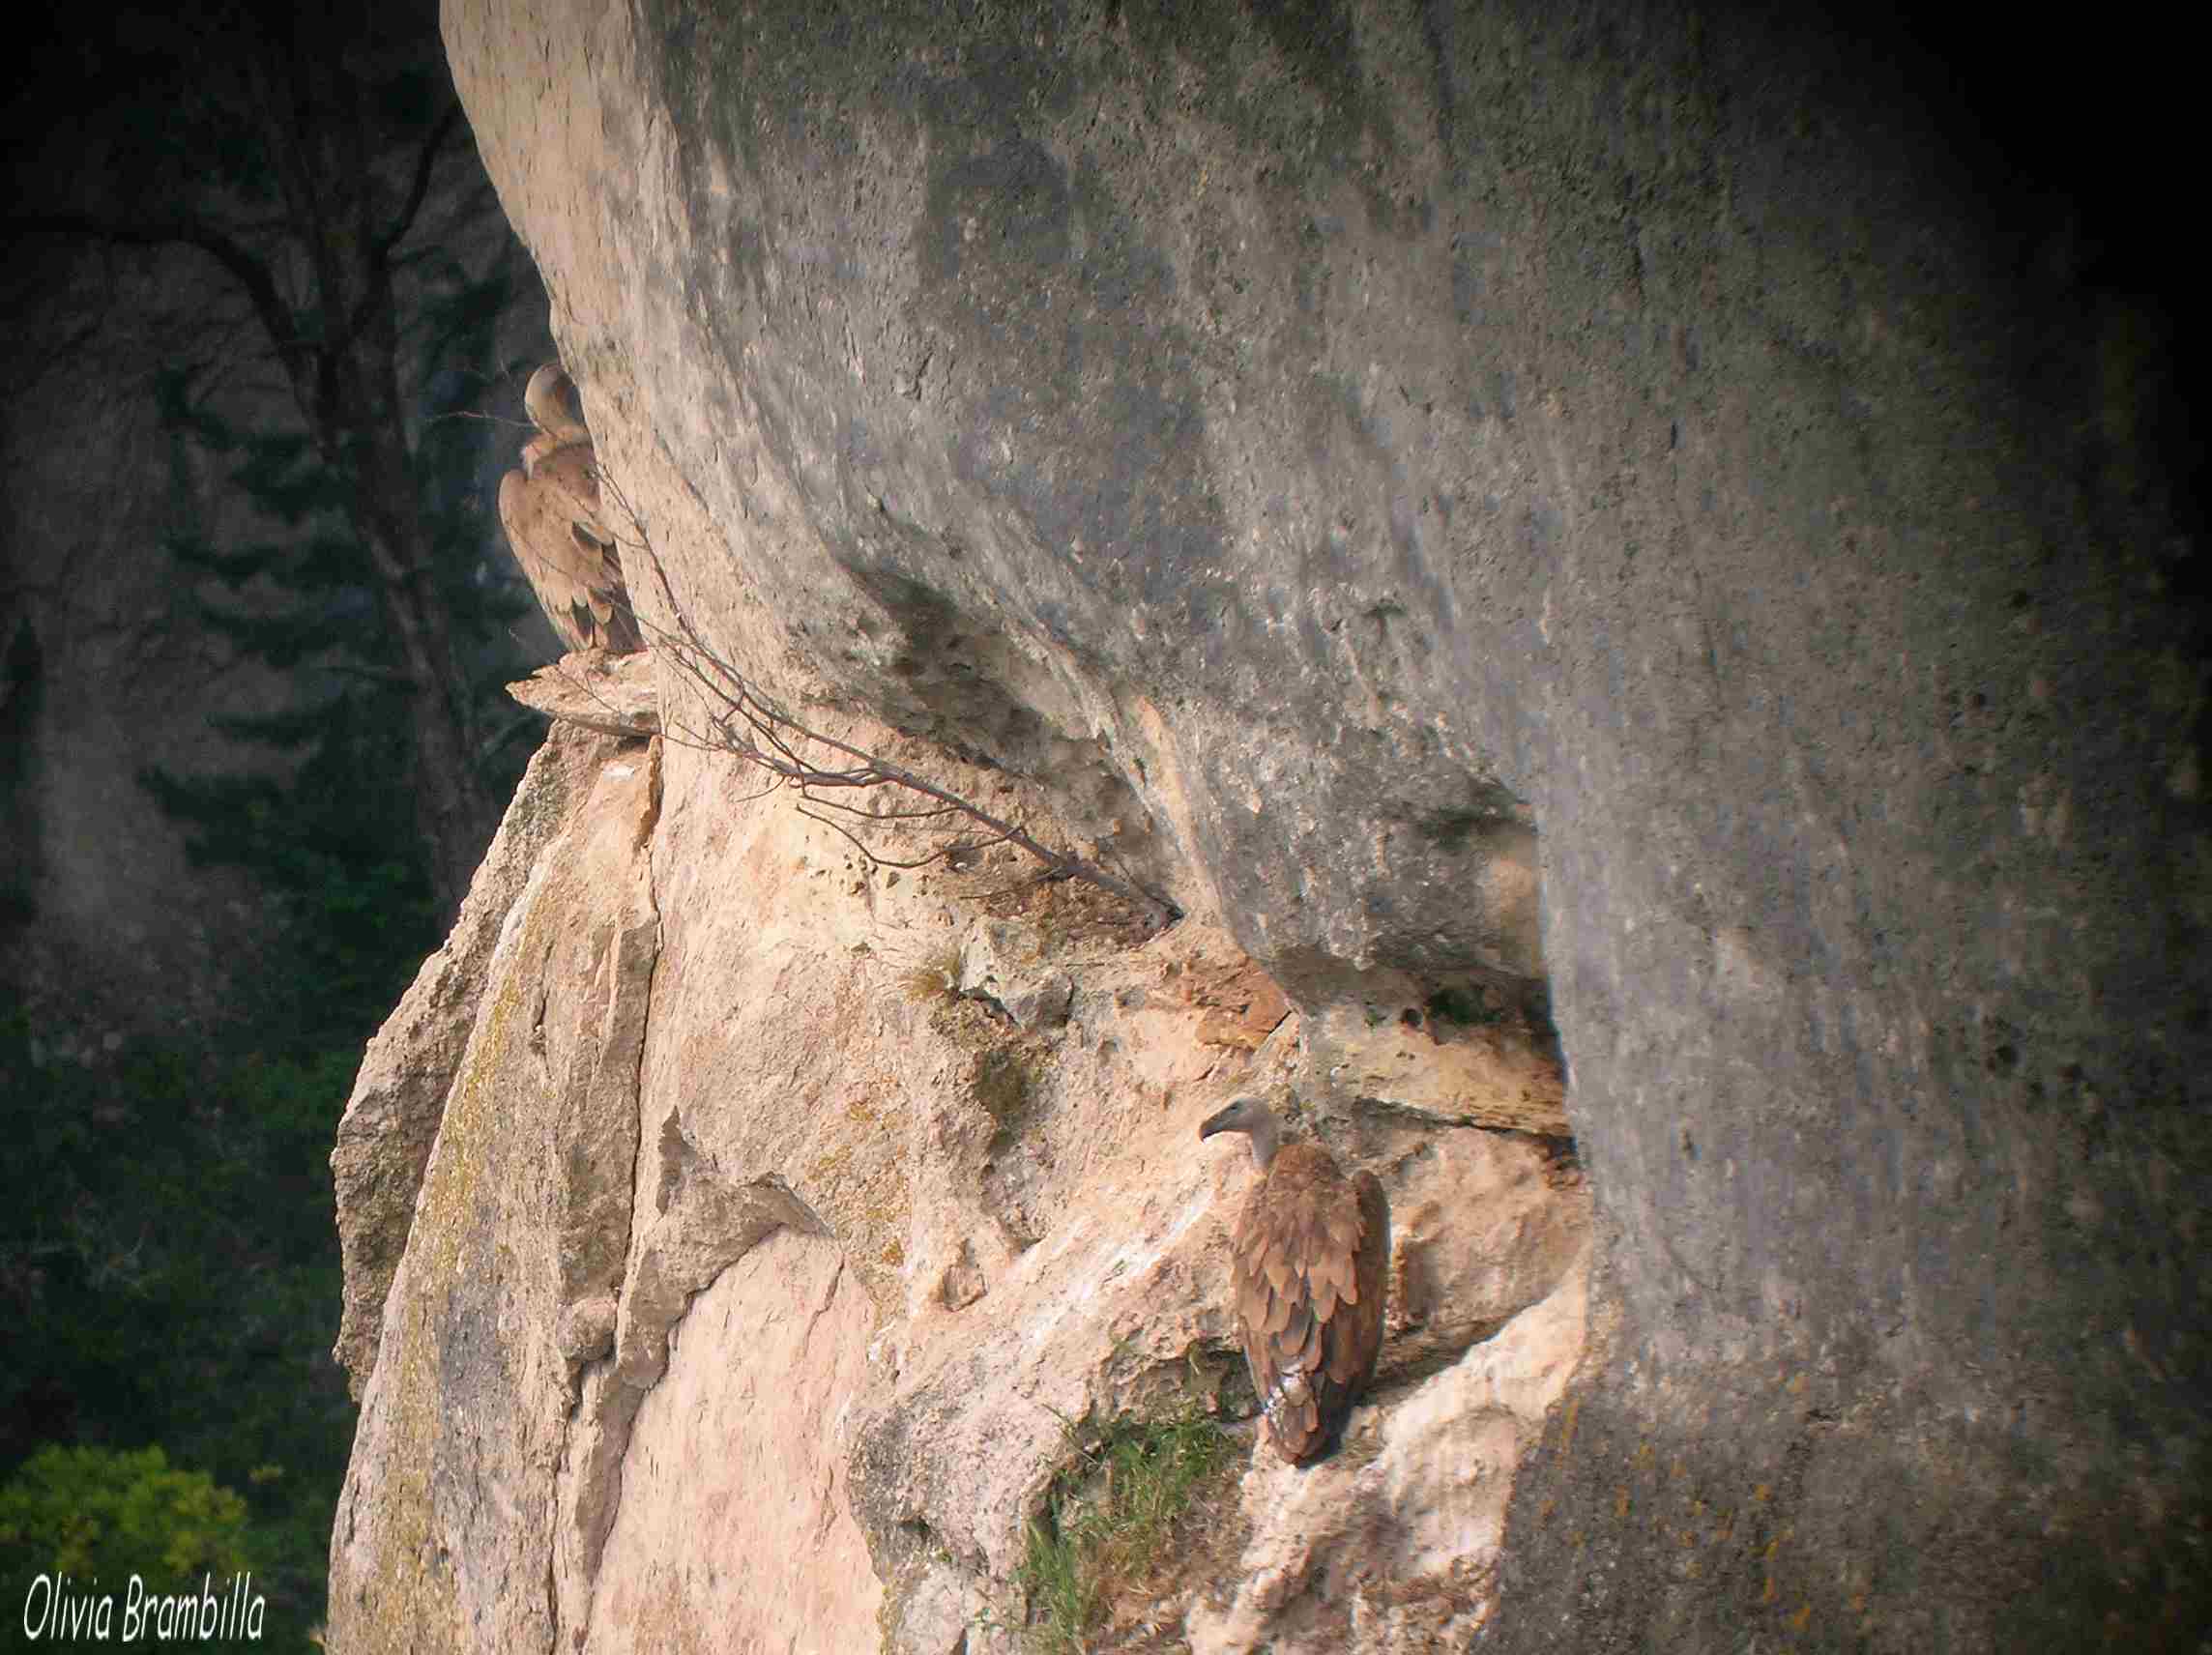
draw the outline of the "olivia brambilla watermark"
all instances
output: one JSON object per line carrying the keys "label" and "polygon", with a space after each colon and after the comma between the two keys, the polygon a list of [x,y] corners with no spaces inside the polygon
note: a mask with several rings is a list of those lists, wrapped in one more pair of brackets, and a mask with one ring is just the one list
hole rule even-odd
{"label": "olivia brambilla watermark", "polygon": [[65,1573],[34,1575],[23,1598],[20,1626],[29,1642],[111,1642],[126,1646],[258,1642],[262,1640],[267,1599],[252,1588],[252,1574],[247,1571],[219,1582],[212,1573],[204,1575],[198,1591],[159,1592],[135,1573],[119,1588],[102,1588],[97,1576],[89,1585]]}

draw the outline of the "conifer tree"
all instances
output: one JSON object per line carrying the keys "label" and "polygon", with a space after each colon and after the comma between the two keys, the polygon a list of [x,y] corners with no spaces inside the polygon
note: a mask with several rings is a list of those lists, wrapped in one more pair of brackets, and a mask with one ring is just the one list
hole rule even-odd
{"label": "conifer tree", "polygon": [[[189,247],[215,263],[247,304],[262,344],[278,365],[302,424],[290,448],[272,437],[246,450],[240,478],[262,503],[314,516],[320,538],[288,574],[331,592],[348,583],[373,599],[374,621],[346,639],[359,670],[386,675],[387,706],[405,731],[407,797],[436,913],[454,913],[496,819],[498,799],[480,766],[480,700],[468,669],[467,630],[481,617],[456,612],[474,559],[442,537],[436,488],[451,459],[424,436],[438,427],[415,416],[426,341],[399,305],[397,279],[443,255],[410,244],[440,165],[463,131],[459,109],[410,9],[238,4],[189,19],[192,40],[154,41],[129,64],[136,103],[102,208],[14,218],[9,235],[65,234],[123,246]],[[506,295],[465,282],[448,295],[449,319],[484,321]],[[258,552],[185,545],[180,549],[242,572]],[[236,634],[272,657],[307,640],[252,634],[242,617]],[[194,411],[189,384],[165,388],[181,419]],[[202,421],[199,437],[229,441]]]}

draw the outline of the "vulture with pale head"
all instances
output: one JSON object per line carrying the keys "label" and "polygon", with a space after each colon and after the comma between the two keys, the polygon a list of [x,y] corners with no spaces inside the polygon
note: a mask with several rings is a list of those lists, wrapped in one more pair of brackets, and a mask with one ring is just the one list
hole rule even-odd
{"label": "vulture with pale head", "polygon": [[522,469],[506,474],[499,492],[499,513],[513,552],[550,623],[568,650],[601,648],[613,653],[637,653],[644,644],[628,599],[615,539],[602,521],[595,452],[573,381],[558,364],[548,363],[535,371],[525,391],[524,407],[538,432],[522,448]]}
{"label": "vulture with pale head", "polygon": [[1233,1238],[1233,1293],[1251,1379],[1265,1415],[1266,1435],[1284,1460],[1299,1465],[1325,1455],[1334,1445],[1353,1402],[1371,1379],[1381,1348],[1390,1249],[1389,1206],[1373,1172],[1347,1178],[1325,1149],[1309,1143],[1281,1144],[1279,1122],[1264,1102],[1246,1096],[1208,1118],[1201,1125],[1201,1139],[1222,1132],[1244,1132],[1261,1175],[1237,1223]]}

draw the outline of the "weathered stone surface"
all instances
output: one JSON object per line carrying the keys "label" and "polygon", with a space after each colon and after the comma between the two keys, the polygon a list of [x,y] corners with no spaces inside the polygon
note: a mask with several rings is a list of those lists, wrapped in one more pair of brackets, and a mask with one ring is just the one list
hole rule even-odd
{"label": "weathered stone surface", "polygon": [[1392,1650],[1461,1647],[1492,1611],[1491,1580],[1515,1469],[1584,1350],[1586,1302],[1579,1266],[1499,1333],[1385,1408],[1355,1413],[1345,1451],[1305,1470],[1258,1455],[1243,1481],[1240,1500],[1254,1536],[1226,1577],[1194,1607],[1186,1622],[1192,1655],[1236,1655],[1265,1646],[1280,1655],[1323,1655],[1351,1648]]}
{"label": "weathered stone surface", "polygon": [[[757,1646],[1014,1654],[1023,1607],[1013,1582],[1044,1488],[1068,1456],[1067,1422],[1185,1406],[1193,1376],[1231,1369],[1225,1230],[1247,1161],[1197,1144],[1196,1125],[1233,1085],[1284,1092],[1317,1084],[1291,1013],[1257,1052],[1226,1051],[1206,1034],[1218,1008],[1179,989],[1258,975],[1222,931],[1194,921],[1159,937],[1094,891],[991,859],[916,871],[877,867],[726,751],[609,741],[559,724],[515,808],[518,823],[563,808],[519,880],[508,852],[486,863],[485,892],[511,892],[496,948],[473,953],[473,986],[439,977],[468,1030],[390,1301],[334,1553],[334,1633],[345,1647],[389,1647],[395,1608],[417,1648]],[[1399,1318],[1375,1411],[1556,1293],[1578,1293],[1587,1199],[1536,1140],[1437,1126],[1335,1098],[1308,1113],[1352,1163],[1375,1165],[1405,1203]],[[959,940],[987,937],[995,960],[1049,967],[1066,982],[1065,1016],[1028,1029],[960,987]],[[934,776],[1059,832],[1042,802],[941,754]],[[404,1008],[381,1042],[380,1064],[403,1068],[409,1038],[434,1057],[451,1032]],[[943,840],[937,829],[892,821],[871,842],[902,860]],[[1468,1561],[1412,1567],[1407,1589],[1458,1591]],[[1171,1626],[1208,1577],[1174,1582],[1158,1610]],[[845,719],[828,733],[874,748],[897,738]],[[634,766],[650,752],[665,767],[649,811]],[[1375,1482],[1358,1498],[1383,1524],[1395,1495]],[[1242,1520],[1264,1547],[1276,1525],[1260,1512]]]}
{"label": "weathered stone surface", "polygon": [[[1063,1059],[1086,1168],[1065,1181],[1061,1221],[1010,1263],[954,1331],[918,1317],[888,1350],[896,1382],[862,1410],[853,1494],[881,1558],[898,1558],[917,1534],[984,1587],[1014,1573],[1027,1539],[1022,1524],[1063,1457],[1067,1422],[1141,1410],[1197,1352],[1235,1344],[1226,1235],[1252,1173],[1240,1141],[1195,1147],[1192,1135],[1208,1107],[1099,1109],[1118,1088],[1068,1053]],[[1408,1312],[1393,1327],[1378,1382],[1383,1403],[1354,1417],[1392,1417],[1447,1380],[1428,1377],[1515,1326],[1527,1341],[1499,1361],[1542,1366],[1555,1392],[1583,1350],[1580,1308],[1548,1324],[1528,1306],[1580,1305],[1587,1210],[1577,1179],[1547,1180],[1544,1150],[1528,1140],[1476,1132],[1435,1134],[1374,1119],[1338,1141],[1349,1164],[1373,1164],[1406,1213],[1392,1299]],[[1448,1432],[1409,1446],[1380,1478],[1355,1485],[1339,1472],[1314,1472],[1344,1496],[1329,1533],[1317,1530],[1311,1506],[1273,1497],[1297,1482],[1248,1479],[1242,1513],[1258,1553],[1307,1560],[1269,1566],[1303,1572],[1314,1549],[1350,1533],[1393,1534],[1369,1566],[1409,1600],[1469,1595],[1464,1579],[1487,1568],[1496,1535],[1461,1553],[1427,1526],[1439,1481],[1483,1480],[1501,1514],[1519,1438]],[[1257,1601],[1238,1600],[1238,1648],[1295,1634],[1312,1611],[1304,1574]],[[1191,1011],[1177,1008],[1190,1062],[1211,1062]],[[1538,1402],[1524,1407],[1523,1436],[1543,1417]],[[1366,1466],[1369,1456],[1353,1445],[1342,1462]],[[1442,1456],[1418,1475],[1409,1468],[1425,1455]]]}
{"label": "weathered stone surface", "polygon": [[[1361,1136],[1371,1143],[1385,1130],[1399,1147],[1388,1178],[1395,1262],[1388,1307],[1388,1333],[1381,1372],[1384,1383],[1411,1381],[1453,1360],[1554,1294],[1562,1283],[1578,1278],[1587,1240],[1586,1190],[1579,1170],[1547,1146],[1517,1134],[1471,1130],[1415,1132],[1371,1124]],[[1584,1320],[1578,1311],[1570,1323],[1579,1331]]]}
{"label": "weathered stone surface", "polygon": [[659,734],[658,696],[649,658],[640,654],[610,655],[600,650],[572,653],[508,687],[509,694],[520,704],[545,713],[548,717],[606,735],[642,738]]}
{"label": "weathered stone surface", "polygon": [[1018,1029],[1056,1027],[1067,1017],[1073,990],[1072,978],[1050,963],[1046,953],[1024,929],[985,918],[973,925],[962,946],[961,969],[955,985],[960,994],[985,1000],[1002,1009]]}
{"label": "weathered stone surface", "polygon": [[878,1594],[863,1541],[848,1510],[837,1415],[864,1379],[873,1307],[843,1265],[835,1243],[786,1227],[753,1247],[689,1302],[665,1373],[639,1407],[622,1462],[620,1508],[596,1567],[601,1582],[579,1647],[610,1651],[681,1648],[788,1649],[795,1655],[837,1655],[876,1647]]}
{"label": "weathered stone surface", "polygon": [[[2092,334],[2088,305],[1931,158],[1941,146],[1831,50],[1660,8],[1353,6],[1335,14],[887,10],[453,4],[445,30],[489,171],[542,267],[609,465],[667,577],[632,591],[791,707],[860,709],[1044,788],[1061,828],[1224,927],[1305,1012],[1297,1073],[1333,1131],[1453,1132],[1455,1088],[1350,1036],[1547,970],[1574,1131],[1598,1206],[1586,1362],[1514,1481],[1496,1608],[1450,1611],[1497,1645],[2053,1648],[2176,1638],[2202,1607],[2207,1300],[2190,1238],[2202,1230],[2212,1031],[2200,663],[2191,610],[2163,602],[2185,560],[2137,419],[2153,370],[2116,296]],[[1204,1321],[1179,1158],[1150,1165],[1137,1085],[1169,1076],[1175,1108],[1289,1062],[1287,1034],[1243,1060],[1157,1026],[1171,999],[1131,971],[1092,1017],[1080,971],[1066,1031],[981,1040],[956,1002],[899,1050],[840,1038],[881,996],[831,945],[882,947],[854,906],[941,943],[918,888],[750,827],[737,779],[689,759],[655,850],[669,991],[697,1003],[648,1039],[647,1069],[684,1079],[645,1106],[638,1189],[658,1188],[662,1120],[741,1186],[774,1176],[823,1224],[888,1322],[850,1492],[881,1578],[920,1581],[939,1608],[1005,1568],[1049,1447],[1049,1409],[1123,1394],[1098,1317],[1124,1311],[1106,1265],[1155,1273],[1131,1350],[1148,1358]],[[1369,1082],[1341,1096],[1312,1065],[1325,1046]],[[1015,1379],[986,1422],[976,1350]]]}
{"label": "weathered stone surface", "polygon": [[1280,989],[1257,964],[1226,954],[1211,939],[1208,927],[1195,923],[1182,926],[1172,938],[1164,939],[1158,953],[1166,978],[1163,990],[1204,1013],[1199,1036],[1204,1042],[1248,1052],[1256,1051],[1282,1027],[1292,1007]]}
{"label": "weathered stone surface", "polygon": [[[419,1648],[440,1635],[489,1649],[549,1648],[557,1622],[548,1590],[553,1535],[577,1520],[551,1499],[576,1396],[576,1367],[601,1340],[579,1334],[623,1277],[637,1145],[636,1075],[659,934],[644,850],[658,809],[656,750],[558,727],[532,767],[462,914],[462,947],[433,959],[379,1040],[379,1066],[422,1072],[422,1088],[403,1100],[418,1106],[443,1077],[442,1107],[429,1116],[382,1108],[383,1089],[356,1089],[352,1152],[364,1164],[388,1157],[385,1184],[339,1183],[345,1245],[349,1313],[389,1281],[379,1324],[359,1316],[345,1344],[363,1414],[333,1539],[330,1630],[334,1646],[360,1651]],[[389,1261],[407,1155],[423,1125],[436,1134],[407,1202],[395,1270]],[[375,1251],[354,1234],[357,1222],[374,1226]],[[360,1361],[373,1324],[373,1365]]]}
{"label": "weathered stone surface", "polygon": [[481,1011],[480,998],[503,929],[549,844],[562,833],[605,759],[606,742],[570,734],[548,740],[538,753],[481,865],[447,944],[424,963],[409,992],[366,1050],[331,1157],[337,1205],[346,1219],[339,1229],[345,1284],[340,1326],[333,1355],[349,1373],[349,1387],[358,1401],[376,1357],[386,1299],[414,1218],[419,1190],[451,1089]]}
{"label": "weathered stone surface", "polygon": [[1374,1003],[1364,1000],[1320,1006],[1305,1025],[1305,1036],[1318,1065],[1337,1090],[1368,1099],[1415,1118],[1504,1128],[1561,1138],[1569,1135],[1565,1077],[1545,1037],[1530,1031],[1525,1022],[1502,1011],[1490,1022],[1461,1027],[1435,1018],[1410,1023],[1406,1014],[1378,1016]]}

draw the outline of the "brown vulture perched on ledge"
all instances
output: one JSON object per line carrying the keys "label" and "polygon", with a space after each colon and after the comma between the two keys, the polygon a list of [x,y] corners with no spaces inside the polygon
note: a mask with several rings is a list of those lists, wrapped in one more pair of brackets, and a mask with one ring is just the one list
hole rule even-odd
{"label": "brown vulture perched on ledge", "polygon": [[1233,1234],[1233,1292],[1252,1382],[1264,1411],[1267,1436],[1285,1460],[1300,1465],[1332,1450],[1353,1401],[1370,1380],[1380,1351],[1390,1248],[1388,1206],[1381,1183],[1372,1172],[1347,1179],[1326,1150],[1306,1142],[1279,1146],[1280,1126],[1272,1112],[1259,1099],[1245,1097],[1207,1119],[1201,1127],[1201,1139],[1222,1132],[1245,1132],[1261,1175]]}
{"label": "brown vulture perched on ledge", "polygon": [[602,523],[596,455],[572,380],[558,364],[547,363],[534,373],[525,392],[524,407],[538,431],[522,449],[522,469],[506,474],[499,492],[499,513],[515,556],[554,629],[568,650],[602,648],[614,653],[632,653],[644,647],[631,608],[614,537]]}

